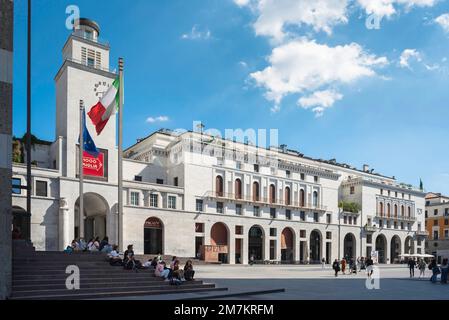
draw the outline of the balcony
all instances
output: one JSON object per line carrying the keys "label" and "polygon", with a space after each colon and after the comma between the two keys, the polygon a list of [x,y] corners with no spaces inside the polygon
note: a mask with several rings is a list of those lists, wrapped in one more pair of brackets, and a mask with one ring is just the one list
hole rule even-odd
{"label": "balcony", "polygon": [[377,227],[372,225],[368,225],[368,224],[364,226],[364,231],[368,233],[373,233],[377,231]]}
{"label": "balcony", "polygon": [[419,230],[417,231],[416,232],[416,236],[427,237],[429,236],[429,232],[425,230]]}
{"label": "balcony", "polygon": [[273,202],[268,198],[264,198],[260,197],[258,198],[251,196],[245,196],[237,194],[212,191],[209,191],[202,197],[210,200],[221,201],[227,201],[240,202],[254,205],[258,205],[273,206],[282,207],[293,210],[310,211],[314,211],[325,212],[328,208],[325,206],[320,206],[322,205],[315,206],[305,203],[305,204],[298,202],[291,202],[287,203],[283,200],[277,200]]}
{"label": "balcony", "polygon": [[376,213],[376,217],[382,219],[388,219],[402,221],[410,221],[408,222],[416,221],[416,217],[415,216],[397,215],[398,216],[391,215],[387,215],[380,213]]}

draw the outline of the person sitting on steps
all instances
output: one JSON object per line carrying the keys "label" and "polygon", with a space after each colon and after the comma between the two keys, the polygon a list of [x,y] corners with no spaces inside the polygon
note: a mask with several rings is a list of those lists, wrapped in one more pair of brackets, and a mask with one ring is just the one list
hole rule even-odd
{"label": "person sitting on steps", "polygon": [[194,280],[194,276],[195,272],[193,269],[193,265],[191,260],[188,260],[185,265],[184,268],[184,276],[186,281],[192,281]]}
{"label": "person sitting on steps", "polygon": [[118,246],[116,245],[114,245],[112,251],[108,254],[110,266],[122,266],[123,262],[118,251]]}

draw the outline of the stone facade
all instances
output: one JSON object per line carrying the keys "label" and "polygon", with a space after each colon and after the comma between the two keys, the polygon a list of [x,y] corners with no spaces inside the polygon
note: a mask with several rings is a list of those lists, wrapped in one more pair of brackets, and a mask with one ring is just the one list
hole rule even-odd
{"label": "stone facade", "polygon": [[12,107],[12,63],[13,41],[13,0],[0,0],[0,150],[3,150],[0,154],[0,299],[5,299],[11,294],[12,260],[11,225],[11,195],[9,191],[11,188],[11,161]]}

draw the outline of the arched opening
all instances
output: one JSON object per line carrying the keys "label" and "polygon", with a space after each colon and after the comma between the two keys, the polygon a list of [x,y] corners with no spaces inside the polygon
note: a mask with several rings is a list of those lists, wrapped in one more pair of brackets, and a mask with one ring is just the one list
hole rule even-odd
{"label": "arched opening", "polygon": [[401,209],[401,216],[404,217],[405,215],[405,208],[402,204]]}
{"label": "arched opening", "polygon": [[381,263],[386,263],[387,242],[387,241],[384,235],[378,235],[376,239],[376,249],[378,256],[378,262]]}
{"label": "arched opening", "polygon": [[408,213],[408,218],[412,217],[411,216],[411,208],[410,205],[407,209],[408,211],[407,215]]}
{"label": "arched opening", "polygon": [[31,222],[30,218],[30,214],[28,214],[26,210],[22,208],[17,206],[13,206],[12,209],[12,226],[14,231],[15,229],[14,236],[16,240],[30,240],[30,226]]}
{"label": "arched opening", "polygon": [[381,217],[383,217],[384,213],[384,205],[381,201],[379,204],[379,212]]}
{"label": "arched opening", "polygon": [[322,249],[321,242],[321,233],[317,230],[315,230],[311,232],[310,237],[310,263],[320,263],[321,259],[322,259],[321,254],[321,247]]}
{"label": "arched opening", "polygon": [[[93,238],[98,237],[102,239],[107,236],[108,232],[107,227],[107,218],[109,211],[109,206],[107,202],[103,197],[98,194],[94,193],[84,193],[84,214],[83,212],[84,219],[84,239],[87,241]],[[80,221],[79,216],[79,197],[75,204],[75,224],[74,222],[75,230],[75,238],[80,238],[79,225]]]}
{"label": "arched opening", "polygon": [[398,213],[398,208],[396,204],[394,206],[394,217],[397,217]]}
{"label": "arched opening", "polygon": [[316,207],[318,206],[318,193],[319,192],[315,191],[313,193],[313,206]]}
{"label": "arched opening", "polygon": [[216,196],[221,197],[223,196],[223,180],[222,176],[218,175],[215,180],[216,188]]}
{"label": "arched opening", "polygon": [[256,180],[254,183],[253,181],[253,201],[260,201],[260,189],[259,184]]}
{"label": "arched opening", "polygon": [[259,226],[255,225],[250,228],[249,233],[249,238],[248,243],[249,241],[248,256],[249,260],[251,261],[252,256],[254,260],[258,260],[260,261],[264,259],[264,233],[263,229]]}
{"label": "arched opening", "polygon": [[405,247],[404,249],[406,254],[413,254],[415,253],[414,246],[414,242],[412,237],[408,236],[405,240]]}
{"label": "arched opening", "polygon": [[399,236],[395,235],[396,236],[393,236],[391,240],[390,255],[390,262],[393,263],[400,263],[401,247],[401,242]]}
{"label": "arched opening", "polygon": [[214,251],[217,255],[213,259],[223,263],[228,263],[228,254],[229,242],[228,244],[229,235],[227,226],[223,223],[219,222],[213,225],[211,229],[211,236],[210,240],[212,246],[219,249]]}
{"label": "arched opening", "polygon": [[305,206],[305,193],[304,189],[301,189],[300,192],[300,206],[303,207]]}
{"label": "arched opening", "polygon": [[161,220],[155,217],[150,217],[145,221],[144,228],[144,254],[164,254],[163,245],[163,224]]}
{"label": "arched opening", "polygon": [[388,202],[387,207],[387,217],[389,218],[391,214],[391,206]]}
{"label": "arched opening", "polygon": [[235,182],[235,198],[238,199],[242,199],[242,183],[240,179],[236,179]]}
{"label": "arched opening", "polygon": [[294,244],[295,242],[293,230],[287,227],[282,231],[281,236],[281,259],[284,263],[285,262],[293,263],[294,259]]}
{"label": "arched opening", "polygon": [[287,205],[291,205],[291,191],[290,187],[287,186],[285,189],[285,204]]}
{"label": "arched opening", "polygon": [[270,203],[275,203],[276,201],[276,188],[274,184],[271,184],[269,188],[270,190],[269,195],[270,193],[270,195],[269,199]]}
{"label": "arched opening", "polygon": [[348,262],[349,260],[350,259],[355,259],[356,257],[356,240],[355,236],[351,233],[347,233],[344,239],[344,257]]}

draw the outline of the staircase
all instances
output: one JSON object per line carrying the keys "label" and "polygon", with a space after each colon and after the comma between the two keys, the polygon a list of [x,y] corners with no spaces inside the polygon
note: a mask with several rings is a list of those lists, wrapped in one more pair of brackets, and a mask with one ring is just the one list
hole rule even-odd
{"label": "staircase", "polygon": [[[78,253],[68,254],[60,252],[36,252],[32,249],[20,250],[15,243],[13,259],[13,289],[12,299],[51,300],[71,299],[69,300],[148,295],[179,293],[186,293],[228,290],[224,288],[216,288],[214,284],[207,284],[200,280],[184,282],[179,286],[174,286],[154,275],[154,271],[149,269],[135,271],[125,270],[121,267],[110,266],[106,259],[106,255],[101,253]],[[70,272],[66,274],[66,267],[74,264],[80,269],[80,290],[67,290],[66,285],[66,279],[70,276]]]}

